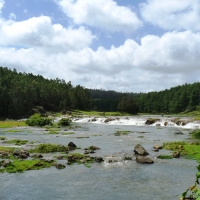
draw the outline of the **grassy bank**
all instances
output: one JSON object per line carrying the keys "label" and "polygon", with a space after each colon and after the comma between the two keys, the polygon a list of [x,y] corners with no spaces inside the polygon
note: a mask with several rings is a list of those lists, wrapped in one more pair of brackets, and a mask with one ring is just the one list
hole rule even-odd
{"label": "grassy bank", "polygon": [[173,151],[174,152],[180,152],[181,156],[185,157],[189,159],[193,159],[199,161],[200,161],[200,142],[189,143],[180,141],[178,142],[168,142],[164,143],[163,148],[169,150]]}
{"label": "grassy bank", "polygon": [[5,128],[20,127],[27,126],[24,121],[0,121],[0,128]]}

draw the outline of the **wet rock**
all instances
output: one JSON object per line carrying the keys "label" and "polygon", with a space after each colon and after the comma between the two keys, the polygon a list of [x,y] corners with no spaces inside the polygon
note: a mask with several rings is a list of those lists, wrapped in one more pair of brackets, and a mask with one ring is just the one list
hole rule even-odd
{"label": "wet rock", "polygon": [[16,150],[13,152],[13,156],[23,159],[27,159],[30,155],[28,151],[26,150]]}
{"label": "wet rock", "polygon": [[0,153],[0,157],[3,158],[8,158],[9,157],[9,153],[2,151]]}
{"label": "wet rock", "polygon": [[160,119],[156,119],[150,118],[146,120],[145,124],[148,125],[154,124],[156,122],[160,121]]}
{"label": "wet rock", "polygon": [[142,145],[138,144],[137,144],[134,149],[135,154],[138,155],[143,155],[141,156],[149,155],[149,153],[144,149]]}
{"label": "wet rock", "polygon": [[73,142],[69,142],[68,147],[72,148],[76,148],[77,147]]}
{"label": "wet rock", "polygon": [[85,151],[84,154],[89,154],[90,152],[89,151]]}
{"label": "wet rock", "polygon": [[65,167],[65,165],[59,163],[55,163],[55,167],[58,169],[64,169]]}
{"label": "wet rock", "polygon": [[163,148],[161,145],[154,145],[154,147],[153,147],[155,151]]}
{"label": "wet rock", "polygon": [[140,163],[149,164],[153,164],[154,162],[151,158],[144,156],[136,156],[136,162]]}
{"label": "wet rock", "polygon": [[56,157],[58,160],[61,160],[65,157],[61,155],[60,155]]}
{"label": "wet rock", "polygon": [[95,157],[95,161],[100,163],[105,161],[103,159],[102,157],[101,157]]}
{"label": "wet rock", "polygon": [[180,152],[174,152],[173,157],[174,158],[180,158]]}
{"label": "wet rock", "polygon": [[168,124],[168,122],[164,122],[164,126],[167,126]]}
{"label": "wet rock", "polygon": [[1,164],[1,166],[5,168],[6,167],[10,164],[11,164],[11,161],[9,160],[4,160]]}

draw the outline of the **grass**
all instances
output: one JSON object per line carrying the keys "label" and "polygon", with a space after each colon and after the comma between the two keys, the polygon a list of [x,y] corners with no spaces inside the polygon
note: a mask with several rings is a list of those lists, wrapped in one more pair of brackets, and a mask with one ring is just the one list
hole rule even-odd
{"label": "grass", "polygon": [[128,133],[131,131],[116,131],[114,134],[115,136],[128,135]]}
{"label": "grass", "polygon": [[117,112],[106,112],[92,111],[75,111],[74,110],[73,115],[80,115],[95,116],[102,116],[100,117],[105,116],[129,116],[131,115],[127,113]]}
{"label": "grass", "polygon": [[0,151],[3,151],[9,153],[13,153],[16,148],[12,147],[8,147],[0,146]]}
{"label": "grass", "polygon": [[194,139],[200,139],[200,130],[198,129],[196,130],[194,130],[191,132],[190,133]]}
{"label": "grass", "polygon": [[193,159],[199,161],[200,161],[200,143],[198,142],[194,143],[178,142],[166,142],[168,143],[164,143],[163,148],[167,149],[168,150],[175,151],[173,152],[177,151],[180,152],[181,156],[183,156],[189,159]]}
{"label": "grass", "polygon": [[16,160],[14,161],[6,167],[6,172],[9,173],[23,172],[27,170],[37,170],[50,167],[54,164],[54,161],[50,162],[38,160]]}
{"label": "grass", "polygon": [[7,140],[5,143],[9,144],[13,144],[21,146],[22,145],[24,145],[28,143],[28,140],[25,140],[15,139],[13,140]]}
{"label": "grass", "polygon": [[171,155],[160,155],[156,158],[161,159],[173,159],[173,156]]}
{"label": "grass", "polygon": [[34,148],[29,150],[29,152],[34,153],[43,153],[58,152],[64,152],[68,150],[69,150],[68,146],[59,145],[55,144],[40,144]]}
{"label": "grass", "polygon": [[18,126],[20,127],[23,126],[27,126],[24,121],[0,121],[0,128],[10,128]]}
{"label": "grass", "polygon": [[4,133],[12,133],[23,132],[21,130],[3,130]]}
{"label": "grass", "polygon": [[66,132],[62,133],[62,135],[67,135],[76,134],[73,132]]}
{"label": "grass", "polygon": [[3,136],[0,136],[0,140],[6,140],[7,138]]}

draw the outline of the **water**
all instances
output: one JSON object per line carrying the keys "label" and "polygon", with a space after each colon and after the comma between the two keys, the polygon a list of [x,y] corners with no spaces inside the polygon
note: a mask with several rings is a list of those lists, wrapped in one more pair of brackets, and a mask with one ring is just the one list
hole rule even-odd
{"label": "water", "polygon": [[[83,165],[78,165],[66,166],[64,170],[59,170],[54,167],[37,171],[27,171],[23,173],[13,174],[0,174],[0,200],[66,200],[70,199],[83,200],[119,200],[123,199],[128,200],[150,200],[154,199],[158,200],[165,199],[172,200],[179,199],[179,197],[188,187],[194,183],[197,161],[187,160],[183,158],[178,159],[164,160],[155,159],[157,155],[166,153],[166,151],[154,152],[152,147],[156,144],[161,144],[166,141],[171,141],[190,140],[189,130],[181,130],[185,133],[182,135],[175,135],[176,127],[162,127],[138,125],[139,126],[114,124],[110,125],[102,123],[87,123],[79,122],[80,127],[74,130],[75,134],[67,136],[61,135],[60,136],[44,134],[46,131],[39,129],[32,129],[31,133],[28,128],[23,129],[23,132],[15,133],[5,133],[0,130],[0,136],[5,136],[9,139],[27,139],[30,141],[36,141],[40,142],[62,144],[66,145],[71,141],[83,149],[84,148],[93,145],[100,147],[101,149],[97,151],[95,155],[102,156],[120,155],[124,153],[133,153],[134,146],[139,143],[145,147],[155,162],[153,165],[145,165],[139,164],[134,161],[121,161],[114,163],[98,163],[92,164],[91,168],[88,168]],[[113,133],[118,130],[123,130],[132,131],[126,136],[114,136]],[[90,138],[75,138],[78,136],[86,136]],[[59,161],[65,164],[67,161]],[[142,135],[143,138],[137,137]]]}

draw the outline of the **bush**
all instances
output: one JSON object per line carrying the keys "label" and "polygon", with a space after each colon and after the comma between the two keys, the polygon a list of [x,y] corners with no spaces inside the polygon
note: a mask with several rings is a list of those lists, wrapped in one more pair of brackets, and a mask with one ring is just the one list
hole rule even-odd
{"label": "bush", "polygon": [[200,130],[195,130],[190,133],[191,135],[192,133],[192,137],[196,139],[200,139]]}
{"label": "bush", "polygon": [[71,119],[67,118],[63,118],[59,121],[58,125],[63,126],[69,126],[71,122]]}
{"label": "bush", "polygon": [[25,121],[25,123],[29,126],[39,126],[52,125],[52,119],[45,117],[41,117],[41,115],[39,114],[34,114],[34,115],[30,117],[30,118]]}

